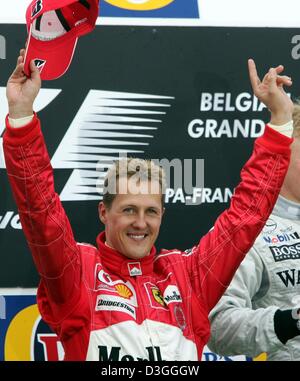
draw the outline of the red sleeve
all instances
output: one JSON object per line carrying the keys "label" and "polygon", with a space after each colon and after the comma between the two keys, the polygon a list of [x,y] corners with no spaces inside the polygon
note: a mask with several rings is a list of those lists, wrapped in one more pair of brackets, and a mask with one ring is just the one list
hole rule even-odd
{"label": "red sleeve", "polygon": [[252,156],[244,166],[241,173],[241,181],[236,189],[231,201],[230,207],[219,216],[212,230],[203,237],[190,253],[185,255],[194,290],[205,302],[209,311],[213,308],[226,289],[239,265],[259,234],[270,214],[277,199],[289,164],[290,150],[289,146],[293,140],[275,131],[267,126],[264,135],[256,140]]}
{"label": "red sleeve", "polygon": [[4,152],[8,176],[15,200],[17,204],[22,226],[35,263],[51,301],[60,306],[60,318],[64,311],[66,302],[71,303],[78,298],[80,281],[80,259],[76,243],[67,217],[61,204],[59,197],[55,192],[54,185],[53,172],[40,127],[40,122],[35,114],[33,121],[24,127],[18,128],[12,128],[6,118],[6,129],[3,139]]}

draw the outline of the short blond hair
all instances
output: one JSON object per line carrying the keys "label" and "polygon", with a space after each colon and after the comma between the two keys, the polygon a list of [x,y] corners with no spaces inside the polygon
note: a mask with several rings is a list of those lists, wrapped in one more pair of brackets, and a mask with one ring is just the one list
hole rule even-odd
{"label": "short blond hair", "polygon": [[[162,167],[156,164],[154,160],[146,160],[138,158],[129,157],[118,160],[109,168],[107,172],[104,180],[103,197],[103,202],[105,206],[109,209],[118,193],[118,180],[124,177],[128,179],[137,174],[140,181],[157,181],[159,185],[159,190],[161,194],[162,198],[162,206],[164,202],[164,196],[166,188],[166,180],[165,173]],[[113,192],[110,190],[114,190]]]}
{"label": "short blond hair", "polygon": [[293,137],[299,137],[300,135],[300,99],[298,99],[294,101],[293,118],[294,129],[293,133]]}

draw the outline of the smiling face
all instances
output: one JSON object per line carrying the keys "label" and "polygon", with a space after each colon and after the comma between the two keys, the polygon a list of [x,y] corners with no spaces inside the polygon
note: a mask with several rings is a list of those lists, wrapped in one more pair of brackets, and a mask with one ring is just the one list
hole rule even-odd
{"label": "smiling face", "polygon": [[152,194],[150,192],[145,192],[145,189],[152,189],[149,187],[157,185],[150,181],[144,181],[134,187],[134,192],[129,179],[119,179],[119,188],[126,187],[128,193],[117,194],[110,207],[105,206],[102,201],[99,205],[99,213],[100,219],[105,226],[106,240],[107,244],[127,257],[133,259],[139,259],[148,255],[158,236],[164,210],[162,206],[162,197],[161,193]]}

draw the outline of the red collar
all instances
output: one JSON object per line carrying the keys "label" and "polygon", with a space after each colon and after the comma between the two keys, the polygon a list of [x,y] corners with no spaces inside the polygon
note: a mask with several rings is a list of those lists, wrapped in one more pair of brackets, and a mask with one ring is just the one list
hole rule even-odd
{"label": "red collar", "polygon": [[155,247],[153,246],[149,255],[143,258],[139,259],[131,259],[126,257],[119,252],[105,245],[105,232],[101,232],[97,237],[97,244],[99,252],[101,257],[102,265],[108,270],[115,274],[129,277],[143,275],[149,275],[153,273],[153,266],[154,258],[156,251]]}

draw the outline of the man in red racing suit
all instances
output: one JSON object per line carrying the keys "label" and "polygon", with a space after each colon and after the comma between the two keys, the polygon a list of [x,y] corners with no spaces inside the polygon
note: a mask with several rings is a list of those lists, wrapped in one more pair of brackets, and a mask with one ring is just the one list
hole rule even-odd
{"label": "man in red racing suit", "polygon": [[[70,225],[59,198],[54,189],[53,174],[38,118],[32,111],[33,101],[41,87],[38,69],[31,62],[31,78],[24,77],[23,70],[24,51],[20,52],[16,69],[8,81],[7,92],[9,108],[4,139],[4,152],[9,179],[18,208],[23,229],[41,279],[37,296],[39,309],[43,318],[57,334],[65,349],[65,360],[148,360],[152,361],[173,360],[199,360],[210,333],[208,315],[226,289],[240,263],[264,225],[275,203],[288,167],[291,140],[292,103],[281,87],[291,84],[289,77],[279,75],[284,68],[280,66],[270,70],[261,83],[258,78],[253,60],[249,62],[250,76],[255,95],[272,111],[271,126],[266,127],[264,135],[256,140],[253,154],[243,169],[241,175],[242,181],[236,189],[229,208],[219,216],[212,230],[208,233],[190,250],[164,250],[157,254],[153,245],[147,250],[138,250],[153,232],[153,242],[157,236],[161,220],[162,208],[153,195],[135,195],[129,206],[124,209],[125,219],[135,219],[126,232],[127,236],[113,237],[112,233],[117,227],[119,220],[110,221],[112,210],[100,209],[100,216],[106,225],[105,231],[97,236],[97,246],[76,243]],[[112,209],[131,196],[117,194],[112,203]],[[130,241],[135,255],[120,250],[118,244],[128,247],[126,240]],[[140,203],[144,202],[151,205],[145,212]]]}

